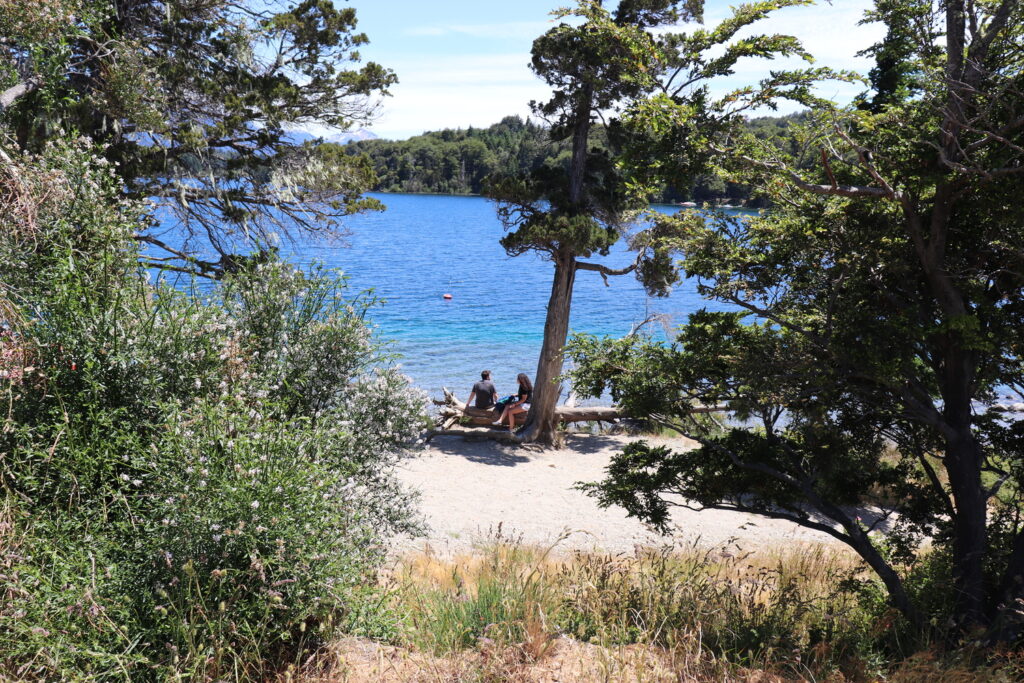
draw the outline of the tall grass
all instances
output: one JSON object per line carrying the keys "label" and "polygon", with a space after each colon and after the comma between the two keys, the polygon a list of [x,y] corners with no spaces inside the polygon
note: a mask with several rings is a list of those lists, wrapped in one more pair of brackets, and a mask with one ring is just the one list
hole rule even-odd
{"label": "tall grass", "polygon": [[548,579],[548,555],[554,546],[545,549],[526,546],[518,541],[502,538],[499,528],[498,539],[478,555],[461,558],[449,563],[424,555],[402,566],[393,578],[398,584],[396,599],[406,617],[405,637],[408,642],[438,654],[445,654],[478,644],[492,642],[502,645],[510,643],[531,643],[538,655],[544,643],[550,636],[550,628],[545,611],[558,602],[557,586]]}
{"label": "tall grass", "polygon": [[700,653],[739,666],[765,668],[803,675],[844,671],[851,674],[870,668],[870,616],[858,606],[855,593],[841,589],[845,580],[861,571],[852,557],[834,550],[811,546],[754,555],[728,548],[706,549],[699,547],[645,549],[626,555],[578,553],[556,557],[549,548],[534,548],[501,538],[474,555],[444,560],[426,554],[404,560],[393,575],[395,611],[406,615],[403,642],[440,655],[484,645],[506,646],[514,644],[539,658],[555,637],[562,636],[607,647],[641,644],[670,652]]}

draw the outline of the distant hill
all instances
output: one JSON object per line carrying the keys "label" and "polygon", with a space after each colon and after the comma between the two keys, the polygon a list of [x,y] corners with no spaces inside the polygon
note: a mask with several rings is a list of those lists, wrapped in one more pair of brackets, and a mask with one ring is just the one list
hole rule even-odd
{"label": "distant hill", "polygon": [[[568,165],[571,155],[568,142],[552,143],[546,127],[517,116],[510,116],[486,128],[448,129],[426,133],[404,140],[356,139],[345,146],[345,151],[352,154],[365,153],[371,160],[379,180],[375,190],[385,192],[460,194],[480,194],[486,178],[493,173],[522,174],[545,165]],[[739,205],[757,205],[748,188],[710,175],[700,177],[688,188],[664,188],[653,200],[674,203],[689,201]],[[748,124],[758,137],[775,139],[783,144],[787,128],[800,114],[781,117],[765,117],[751,120]],[[593,144],[602,144],[596,134]]]}
{"label": "distant hill", "polygon": [[353,141],[359,141],[375,139],[380,139],[377,135],[371,131],[363,129],[352,131],[348,131],[325,138],[325,141],[343,144]]}
{"label": "distant hill", "polygon": [[300,144],[322,138],[324,142],[328,142],[343,145],[353,141],[363,141],[367,140],[378,139],[377,134],[365,129],[357,129],[359,130],[346,131],[329,135],[320,135],[301,130],[293,130],[288,132],[285,137],[286,139],[294,144]]}
{"label": "distant hill", "polygon": [[544,164],[562,163],[568,159],[569,149],[565,144],[551,143],[546,128],[517,116],[510,116],[487,128],[448,129],[426,133],[401,141],[375,139],[353,142],[345,147],[349,153],[366,153],[372,161],[379,180],[378,191],[397,192],[460,194],[480,194],[485,178],[494,173],[511,173],[527,172]]}

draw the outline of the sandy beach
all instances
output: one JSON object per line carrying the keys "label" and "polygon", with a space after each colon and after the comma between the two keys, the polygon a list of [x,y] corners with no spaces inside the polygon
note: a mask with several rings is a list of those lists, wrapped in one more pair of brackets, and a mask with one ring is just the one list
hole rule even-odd
{"label": "sandy beach", "polygon": [[[594,500],[573,487],[578,482],[599,480],[612,455],[626,443],[639,437],[571,434],[562,449],[548,450],[502,444],[491,440],[466,440],[461,437],[438,437],[424,450],[403,464],[398,474],[405,484],[421,493],[420,507],[430,528],[427,536],[400,543],[400,551],[426,549],[439,554],[463,553],[495,536],[500,526],[503,537],[520,538],[528,544],[549,544],[566,535],[557,545],[559,551],[590,550],[615,553],[631,551],[637,545],[655,545],[670,542],[680,545],[720,546],[733,543],[748,550],[797,542],[836,542],[831,537],[784,522],[736,512],[675,509],[673,516],[675,531],[670,537],[660,536],[618,508],[601,509]],[[644,437],[647,441],[680,449],[694,445],[687,440]]]}

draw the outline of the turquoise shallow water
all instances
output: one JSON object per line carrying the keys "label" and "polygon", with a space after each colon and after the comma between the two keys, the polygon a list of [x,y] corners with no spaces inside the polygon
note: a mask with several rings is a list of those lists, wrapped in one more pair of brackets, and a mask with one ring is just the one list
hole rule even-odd
{"label": "turquoise shallow water", "polygon": [[[510,258],[498,243],[503,233],[492,203],[484,198],[424,195],[374,194],[387,205],[387,212],[350,217],[345,224],[352,233],[340,244],[313,242],[282,246],[286,257],[305,264],[315,259],[346,272],[353,290],[371,289],[385,302],[370,314],[380,336],[394,341],[394,349],[402,355],[402,368],[420,387],[437,396],[444,385],[466,395],[482,368],[491,368],[500,393],[514,392],[517,372],[534,373],[541,343],[552,274],[551,264],[533,254]],[[649,298],[633,276],[611,277],[607,288],[597,273],[581,271],[577,275],[571,321],[572,331],[620,336],[651,313],[666,313],[675,325],[706,303],[695,292],[694,282],[683,282],[668,299]],[[626,266],[633,258],[621,243],[602,262],[614,267]],[[654,207],[669,212],[673,207]],[[664,330],[653,330],[663,338]]]}

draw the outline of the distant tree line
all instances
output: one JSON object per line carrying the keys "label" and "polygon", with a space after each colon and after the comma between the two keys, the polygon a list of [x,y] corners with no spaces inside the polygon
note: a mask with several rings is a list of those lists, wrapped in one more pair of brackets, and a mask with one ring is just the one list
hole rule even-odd
{"label": "distant tree line", "polygon": [[[567,168],[571,158],[571,146],[568,140],[551,141],[547,126],[516,116],[509,116],[486,128],[447,129],[429,132],[401,141],[377,139],[350,142],[345,148],[351,154],[365,153],[369,157],[378,178],[375,190],[385,192],[429,193],[467,195],[483,193],[485,179],[492,175],[523,175],[546,166]],[[765,201],[755,195],[748,185],[732,182],[723,175],[708,172],[695,178],[690,186],[683,188],[665,186],[651,198],[656,202],[674,203],[687,202],[760,206]],[[745,124],[753,134],[789,151],[792,141],[790,126],[804,117],[804,113],[784,116],[753,118]],[[591,146],[603,147],[605,138],[597,126],[591,137]]]}

